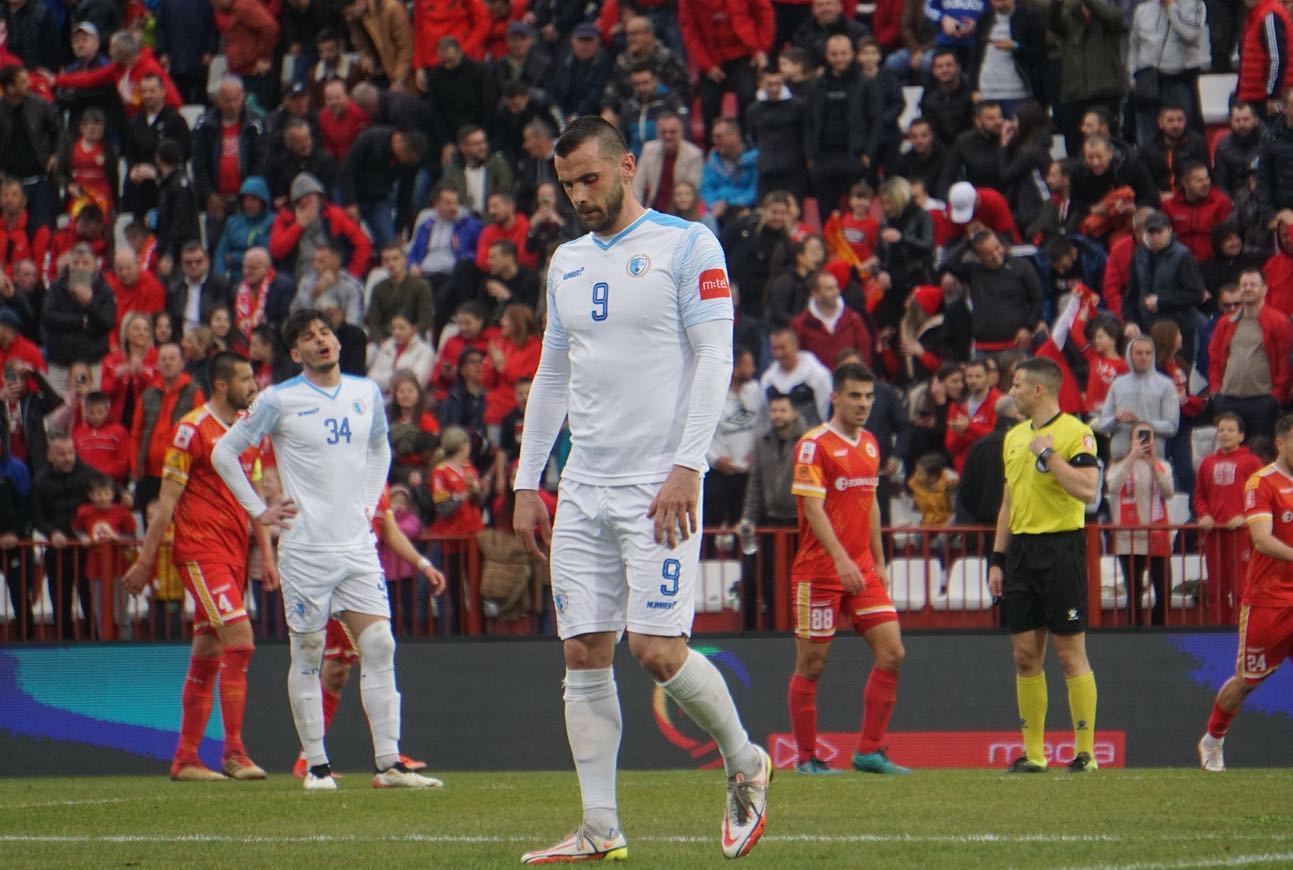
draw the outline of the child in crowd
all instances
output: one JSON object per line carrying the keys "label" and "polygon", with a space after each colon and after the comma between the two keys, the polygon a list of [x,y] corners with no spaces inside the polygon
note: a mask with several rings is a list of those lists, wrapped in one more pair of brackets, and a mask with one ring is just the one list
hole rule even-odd
{"label": "child in crowd", "polygon": [[138,222],[132,222],[124,229],[124,237],[127,243],[134,252],[141,271],[157,274],[159,255],[156,236],[143,224]]}
{"label": "child in crowd", "polygon": [[115,191],[117,187],[117,155],[115,147],[105,140],[106,119],[102,109],[91,107],[83,111],[80,118],[78,136],[65,146],[59,156],[56,174],[66,182],[66,196],[69,214],[74,214],[81,205],[92,204],[107,216],[115,211]]}
{"label": "child in crowd", "polygon": [[915,469],[908,479],[908,488],[911,492],[923,526],[934,527],[950,525],[954,511],[954,496],[959,479],[956,473],[948,466],[947,457],[938,453],[929,453],[918,459]]}
{"label": "child in crowd", "polygon": [[[429,487],[431,491],[435,514],[433,529],[436,534],[461,539],[471,537],[484,528],[481,507],[484,497],[484,488],[471,459],[472,443],[470,435],[461,427],[451,426],[442,431],[440,446],[435,453]],[[474,540],[466,542],[455,540],[440,543],[434,548],[442,553],[432,560],[441,562],[446,577],[449,600],[447,609],[450,622],[447,628],[452,634],[458,631],[453,622],[460,611],[462,592],[461,569],[467,548],[475,546]]]}
{"label": "child in crowd", "polygon": [[[393,626],[397,632],[412,633],[420,622],[418,614],[418,602],[424,598],[418,591],[419,572],[415,566],[401,559],[385,539],[379,539],[378,554],[386,579]],[[413,508],[411,491],[406,486],[397,484],[389,488],[389,508],[400,531],[411,541],[416,542],[423,532],[423,526],[417,513]],[[379,503],[379,515],[382,507]]]}
{"label": "child in crowd", "polygon": [[128,430],[119,422],[111,420],[111,400],[104,392],[94,391],[84,396],[84,420],[72,430],[72,437],[78,457],[94,470],[108,477],[118,486],[124,486],[129,479],[131,468],[130,436]]}
{"label": "child in crowd", "polygon": [[[128,561],[125,549],[117,545],[121,540],[135,538],[138,532],[134,517],[130,510],[117,501],[117,490],[111,478],[101,474],[92,477],[88,486],[87,501],[78,508],[71,527],[88,546],[84,563],[84,580],[100,583],[99,599],[101,603],[109,589],[117,590],[116,581],[125,571]],[[127,625],[124,591],[114,596],[113,609],[118,626]],[[81,594],[82,606],[86,616],[93,624],[98,624],[87,605],[88,591],[87,587]]]}

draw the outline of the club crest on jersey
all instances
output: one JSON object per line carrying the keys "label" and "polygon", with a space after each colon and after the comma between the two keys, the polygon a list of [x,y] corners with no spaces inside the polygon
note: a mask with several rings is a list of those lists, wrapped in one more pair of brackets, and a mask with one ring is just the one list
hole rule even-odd
{"label": "club crest on jersey", "polygon": [[367,404],[361,400],[357,399],[353,401],[352,407],[356,414],[363,415],[367,412]]}
{"label": "club crest on jersey", "polygon": [[868,441],[865,445],[865,451],[868,457],[873,459],[878,458],[876,446],[872,443]]}
{"label": "club crest on jersey", "polygon": [[634,254],[627,262],[626,269],[628,274],[633,277],[640,277],[648,272],[651,266],[651,260],[646,254]]}
{"label": "club crest on jersey", "polygon": [[1284,523],[1293,523],[1293,511],[1284,511],[1281,515],[1280,519]]}

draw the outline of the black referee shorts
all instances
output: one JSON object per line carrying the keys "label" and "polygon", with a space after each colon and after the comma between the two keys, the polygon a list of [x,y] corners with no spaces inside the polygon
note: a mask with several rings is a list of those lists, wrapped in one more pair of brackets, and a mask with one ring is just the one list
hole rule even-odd
{"label": "black referee shorts", "polygon": [[1002,614],[1003,622],[1011,634],[1045,628],[1056,635],[1070,635],[1084,632],[1087,624],[1087,590],[1086,537],[1083,530],[1069,532],[1012,535],[1008,549],[1003,579]]}

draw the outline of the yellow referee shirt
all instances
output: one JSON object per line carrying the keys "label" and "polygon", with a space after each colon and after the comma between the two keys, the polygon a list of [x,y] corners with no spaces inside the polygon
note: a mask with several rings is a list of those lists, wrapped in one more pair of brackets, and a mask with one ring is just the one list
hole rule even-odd
{"label": "yellow referee shirt", "polygon": [[1004,439],[1003,452],[1005,476],[1011,499],[1009,522],[1011,534],[1039,534],[1079,530],[1084,527],[1085,504],[1065,491],[1050,472],[1039,470],[1036,459],[1029,446],[1035,436],[1050,434],[1055,452],[1073,465],[1092,467],[1097,465],[1095,442],[1091,428],[1070,414],[1060,413],[1041,427],[1035,429],[1030,419],[1011,428]]}

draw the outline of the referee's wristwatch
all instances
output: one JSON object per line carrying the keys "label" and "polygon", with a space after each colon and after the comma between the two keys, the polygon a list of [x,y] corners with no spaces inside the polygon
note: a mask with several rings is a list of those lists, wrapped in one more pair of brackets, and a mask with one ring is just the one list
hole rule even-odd
{"label": "referee's wristwatch", "polygon": [[1048,446],[1036,455],[1036,467],[1039,472],[1045,473],[1049,473],[1048,463],[1049,459],[1055,452],[1054,448]]}

